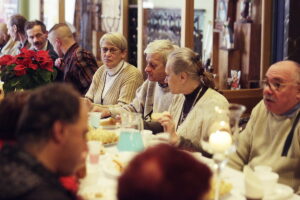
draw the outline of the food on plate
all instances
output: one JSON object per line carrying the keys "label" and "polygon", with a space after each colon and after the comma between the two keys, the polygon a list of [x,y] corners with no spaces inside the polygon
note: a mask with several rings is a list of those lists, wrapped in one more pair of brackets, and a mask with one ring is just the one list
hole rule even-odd
{"label": "food on plate", "polygon": [[93,129],[88,132],[87,135],[87,140],[89,141],[93,140],[100,141],[105,145],[105,144],[109,144],[116,143],[118,140],[118,135],[113,131],[107,130],[100,128],[96,128],[98,129]]}
{"label": "food on plate", "polygon": [[123,172],[124,168],[124,164],[120,161],[116,159],[113,159],[112,161],[115,165],[116,168],[118,172]]}
{"label": "food on plate", "polygon": [[117,120],[115,118],[109,117],[111,118],[103,119],[100,121],[100,126],[112,126],[117,124]]}
{"label": "food on plate", "polygon": [[151,118],[153,121],[157,121],[165,115],[171,114],[169,112],[165,111],[161,113],[155,113],[155,112],[151,114]]}
{"label": "food on plate", "polygon": [[[221,180],[220,187],[220,197],[223,197],[229,194],[232,189],[232,184],[224,181],[225,180]],[[207,199],[213,200],[215,196],[215,193],[216,181],[217,180],[213,179],[211,188],[209,194],[209,198]]]}

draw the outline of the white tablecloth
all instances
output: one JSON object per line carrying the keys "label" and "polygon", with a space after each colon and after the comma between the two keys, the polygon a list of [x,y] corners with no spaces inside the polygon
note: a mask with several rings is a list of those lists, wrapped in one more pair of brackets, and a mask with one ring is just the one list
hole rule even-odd
{"label": "white tablecloth", "polygon": [[[82,180],[80,185],[79,194],[83,196],[86,200],[116,200],[117,182],[117,178],[112,175],[107,173],[104,166],[111,160],[110,158],[119,154],[115,146],[105,148],[106,152],[105,155],[101,155],[99,163],[95,165],[90,164],[87,160],[87,176]],[[221,199],[223,200],[245,200],[244,193],[245,193],[244,184],[244,175],[239,171],[232,169],[226,166],[222,173],[222,178],[224,181],[232,184],[233,188],[230,193],[226,196]],[[197,154],[194,154],[196,158],[197,158],[211,166],[212,161],[208,159],[204,158]],[[300,198],[298,195],[294,195],[290,200],[300,200]]]}

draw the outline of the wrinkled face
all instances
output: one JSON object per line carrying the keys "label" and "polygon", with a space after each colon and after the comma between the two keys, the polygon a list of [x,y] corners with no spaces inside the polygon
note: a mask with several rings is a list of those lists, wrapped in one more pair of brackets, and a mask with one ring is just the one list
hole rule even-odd
{"label": "wrinkled face", "polygon": [[53,47],[55,51],[58,55],[59,57],[63,57],[63,53],[60,47],[61,46],[61,42],[57,39],[55,37],[53,33],[50,33],[48,37],[49,42],[50,42]]}
{"label": "wrinkled face", "polygon": [[80,113],[79,118],[75,123],[71,124],[67,124],[65,125],[66,137],[64,145],[62,148],[62,154],[64,154],[61,160],[62,160],[60,173],[63,175],[69,175],[74,173],[79,168],[83,165],[85,161],[85,157],[87,153],[87,147],[86,134],[88,130],[88,110],[85,104],[81,103]]}
{"label": "wrinkled face", "polygon": [[147,64],[145,71],[146,72],[148,76],[148,80],[158,82],[163,84],[166,76],[165,69],[165,67],[163,59],[158,53],[154,53],[152,54],[147,54],[146,58]]}
{"label": "wrinkled face", "polygon": [[165,69],[166,74],[165,83],[168,83],[169,88],[171,93],[173,94],[177,94],[181,93],[181,89],[180,89],[182,85],[183,81],[180,77],[180,72],[179,74],[175,74],[172,69],[172,63],[168,62],[167,61],[166,67],[166,71]]}
{"label": "wrinkled face", "polygon": [[263,89],[264,102],[266,106],[269,111],[275,114],[283,114],[291,109],[300,102],[300,87],[297,83],[298,78],[296,74],[298,74],[296,66],[289,66],[281,64],[275,64],[270,67],[266,74],[264,90]]}
{"label": "wrinkled face", "polygon": [[102,61],[106,67],[111,68],[109,69],[116,67],[119,63],[120,61],[124,59],[126,55],[126,51],[123,51],[123,52],[117,47],[113,45],[112,44],[105,41],[104,40],[101,44],[101,57]]}
{"label": "wrinkled face", "polygon": [[16,40],[17,36],[16,26],[14,25],[15,26],[10,26],[10,20],[7,24],[8,34],[13,38],[11,39]]}
{"label": "wrinkled face", "polygon": [[33,46],[35,50],[42,50],[46,44],[47,40],[47,33],[43,33],[40,26],[36,25],[31,29],[28,29],[26,32],[28,39],[29,43]]}

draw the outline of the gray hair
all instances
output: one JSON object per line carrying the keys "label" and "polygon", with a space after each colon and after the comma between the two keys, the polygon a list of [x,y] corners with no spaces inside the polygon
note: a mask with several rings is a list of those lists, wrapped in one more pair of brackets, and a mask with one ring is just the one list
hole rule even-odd
{"label": "gray hair", "polygon": [[125,37],[120,33],[116,32],[110,32],[105,34],[101,37],[101,38],[99,42],[100,48],[104,41],[110,43],[118,48],[123,52],[123,51],[127,50],[127,41]]}
{"label": "gray hair", "polygon": [[172,69],[172,71],[176,74],[178,74],[182,72],[186,72],[190,77],[191,79],[196,80],[200,82],[204,85],[208,87],[214,88],[214,82],[212,74],[208,72],[205,72],[204,68],[202,67],[202,63],[199,55],[190,49],[188,48],[179,48],[175,50],[168,56],[168,65],[170,65]]}
{"label": "gray hair", "polygon": [[152,54],[156,53],[160,55],[162,57],[164,64],[165,65],[166,65],[168,56],[174,49],[178,48],[178,46],[173,44],[172,43],[171,41],[167,40],[155,40],[147,45],[146,49],[144,51],[145,54]]}

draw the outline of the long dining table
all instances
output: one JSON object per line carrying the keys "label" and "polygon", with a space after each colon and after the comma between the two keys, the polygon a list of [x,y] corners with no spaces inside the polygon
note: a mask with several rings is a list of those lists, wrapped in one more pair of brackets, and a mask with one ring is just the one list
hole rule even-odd
{"label": "long dining table", "polygon": [[[129,152],[119,152],[116,145],[110,145],[103,148],[97,164],[91,164],[88,156],[86,164],[87,174],[85,178],[80,181],[79,193],[84,199],[89,200],[117,200],[117,188],[118,178],[122,170],[117,163],[123,163],[125,166],[137,153]],[[244,174],[241,172],[233,169],[229,167],[225,167],[222,171],[221,176],[223,182],[231,184],[232,186],[231,190],[226,194],[221,196],[221,200],[246,200],[245,193]],[[213,160],[204,157],[199,153],[192,153],[193,156],[203,162],[210,166],[214,165],[213,164]],[[293,194],[293,196],[286,200],[300,200],[300,196]]]}

